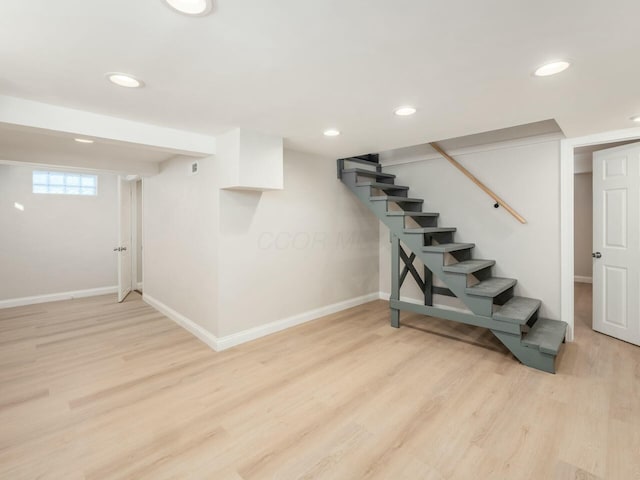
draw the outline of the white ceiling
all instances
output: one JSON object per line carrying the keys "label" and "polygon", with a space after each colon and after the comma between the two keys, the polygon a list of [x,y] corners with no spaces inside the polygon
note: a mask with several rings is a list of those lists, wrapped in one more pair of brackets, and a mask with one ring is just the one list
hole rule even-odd
{"label": "white ceiling", "polygon": [[[337,156],[380,151],[555,118],[567,136],[631,127],[630,116],[639,114],[640,42],[636,20],[640,17],[640,1],[541,0],[527,1],[500,0],[439,2],[420,0],[335,0],[313,1],[217,0],[213,15],[198,19],[176,14],[158,0],[133,1],[129,0],[4,0],[0,4],[0,93],[211,135],[239,126],[285,137],[288,147]],[[103,78],[107,71],[125,71],[142,78],[148,86],[140,91],[113,87]],[[530,74],[536,66],[556,58],[570,58],[574,66],[558,76],[537,79]],[[413,104],[420,110],[414,117],[400,118],[391,114],[395,106]],[[322,131],[330,126],[344,132],[338,138],[323,138]]]}

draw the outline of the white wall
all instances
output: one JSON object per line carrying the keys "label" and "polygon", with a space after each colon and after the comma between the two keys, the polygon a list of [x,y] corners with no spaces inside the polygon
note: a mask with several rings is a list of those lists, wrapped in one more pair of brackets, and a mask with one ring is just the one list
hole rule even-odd
{"label": "white wall", "polygon": [[284,190],[263,192],[221,190],[218,169],[224,168],[214,156],[201,160],[199,175],[187,175],[189,161],[177,159],[163,165],[160,175],[144,180],[144,295],[163,304],[217,337],[224,337],[285,319],[378,291],[378,220],[336,179],[335,160],[285,150],[284,159]]}
{"label": "white wall", "polygon": [[[444,159],[439,158],[385,167],[384,172],[397,174],[396,182],[412,187],[408,195],[425,198],[424,211],[440,212],[439,226],[457,226],[456,241],[475,243],[474,258],[495,259],[494,275],[517,278],[516,294],[543,299],[541,315],[558,320],[560,316],[560,242],[559,219],[560,210],[559,181],[559,140],[534,139],[518,144],[508,143],[482,147],[474,151],[468,149],[454,157],[529,221],[523,226],[503,209],[494,209],[492,200]],[[380,236],[380,291],[390,292],[390,254],[388,231],[382,226]],[[401,295],[420,300],[419,292],[409,276]],[[437,301],[445,304],[447,299],[437,297]]]}
{"label": "white wall", "polygon": [[209,157],[199,160],[199,174],[190,175],[191,159],[179,157],[161,164],[160,174],[144,179],[143,198],[144,294],[174,310],[210,332],[215,332],[217,307],[217,269],[216,265],[217,247],[217,194],[215,183],[213,159]]}
{"label": "white wall", "polygon": [[[117,263],[113,247],[117,245],[117,188],[116,177],[112,175],[98,175],[98,195],[94,197],[40,194],[32,194],[32,167],[0,165],[0,300],[4,300],[113,286],[117,285]],[[24,212],[14,208],[14,201],[24,205]]]}
{"label": "white wall", "polygon": [[252,192],[220,191],[220,213],[219,278],[220,294],[218,335],[224,336],[378,291],[378,221],[336,177],[336,160],[285,150],[284,157],[284,191]]}
{"label": "white wall", "polygon": [[592,254],[593,250],[592,246],[593,230],[593,200],[592,173],[583,173],[574,175],[574,274],[579,277],[592,278]]}

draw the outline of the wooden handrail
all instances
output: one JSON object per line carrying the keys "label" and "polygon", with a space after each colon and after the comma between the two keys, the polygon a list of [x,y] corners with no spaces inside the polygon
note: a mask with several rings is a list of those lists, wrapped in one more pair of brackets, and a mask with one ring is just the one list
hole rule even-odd
{"label": "wooden handrail", "polygon": [[429,144],[441,155],[486,193],[499,205],[503,207],[507,211],[522,224],[526,224],[528,222],[510,206],[499,197],[465,168],[448,154],[436,143],[434,142]]}

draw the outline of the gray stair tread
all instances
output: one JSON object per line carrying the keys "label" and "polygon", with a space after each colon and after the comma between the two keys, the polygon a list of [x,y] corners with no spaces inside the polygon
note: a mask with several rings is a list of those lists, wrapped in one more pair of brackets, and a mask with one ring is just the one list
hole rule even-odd
{"label": "gray stair tread", "polygon": [[501,306],[495,306],[493,317],[496,320],[505,321],[515,323],[522,325],[526,324],[527,322],[538,309],[541,304],[540,300],[531,298],[515,296]]}
{"label": "gray stair tread", "polygon": [[342,172],[345,173],[355,173],[359,175],[372,177],[383,178],[395,178],[395,175],[378,172],[372,170],[368,170],[364,169],[355,168],[353,169],[343,169]]}
{"label": "gray stair tread", "polygon": [[398,185],[387,183],[376,182],[370,181],[372,182],[360,182],[356,183],[356,187],[371,187],[380,189],[403,190],[409,190],[410,187],[406,186]]}
{"label": "gray stair tread", "polygon": [[370,197],[370,201],[382,201],[403,202],[418,203],[422,203],[425,201],[422,199],[397,196],[379,195],[381,196],[374,196]]}
{"label": "gray stair tread", "polygon": [[438,233],[455,232],[457,228],[453,227],[422,227],[420,228],[405,228],[403,233],[412,234],[419,234]]}
{"label": "gray stair tread", "polygon": [[495,265],[495,261],[493,260],[472,259],[460,262],[452,265],[448,265],[443,267],[443,271],[448,272],[456,273],[469,274],[483,269]]}
{"label": "gray stair tread", "polygon": [[380,165],[378,162],[375,162],[361,158],[354,157],[351,157],[342,159],[345,162],[351,162],[358,163],[371,166],[376,167]]}
{"label": "gray stair tread", "polygon": [[557,354],[566,334],[567,324],[561,321],[539,318],[528,333],[524,336],[521,342],[525,345],[531,347],[538,348],[541,352],[553,355]]}
{"label": "gray stair tread", "polygon": [[438,217],[440,213],[421,212],[403,211],[400,210],[396,211],[389,211],[387,212],[387,216],[400,216],[421,217]]}
{"label": "gray stair tread", "polygon": [[487,297],[495,297],[516,284],[518,280],[509,278],[495,277],[486,279],[471,287],[467,287],[465,291],[468,294]]}
{"label": "gray stair tread", "polygon": [[448,244],[443,244],[427,246],[423,247],[422,251],[431,253],[429,252],[441,253],[461,250],[468,249],[475,247],[475,244],[471,243],[446,243]]}

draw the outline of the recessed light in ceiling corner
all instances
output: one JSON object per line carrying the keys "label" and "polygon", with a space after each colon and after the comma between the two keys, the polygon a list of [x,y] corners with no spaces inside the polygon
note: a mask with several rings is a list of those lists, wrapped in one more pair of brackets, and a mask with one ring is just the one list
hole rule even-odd
{"label": "recessed light in ceiling corner", "polygon": [[191,16],[204,16],[210,13],[213,7],[212,0],[163,0],[166,4],[174,10],[180,13]]}
{"label": "recessed light in ceiling corner", "polygon": [[93,144],[95,140],[83,138],[74,138],[74,141],[78,143],[87,144]]}
{"label": "recessed light in ceiling corner", "polygon": [[640,115],[637,115],[630,118],[630,119],[635,122],[639,122],[640,124]]}
{"label": "recessed light in ceiling corner", "polygon": [[400,116],[409,116],[415,114],[417,110],[415,107],[409,106],[403,106],[396,108],[394,111],[395,115]]}
{"label": "recessed light in ceiling corner", "polygon": [[328,129],[323,132],[324,136],[331,137],[335,137],[340,135],[341,133],[339,130],[335,129]]}
{"label": "recessed light in ceiling corner", "polygon": [[116,85],[127,88],[140,88],[145,85],[143,81],[139,79],[132,75],[124,73],[118,72],[110,72],[105,75],[109,81]]}
{"label": "recessed light in ceiling corner", "polygon": [[539,67],[534,71],[534,75],[540,77],[544,77],[554,75],[563,72],[571,66],[570,62],[566,60],[558,60],[549,62]]}

